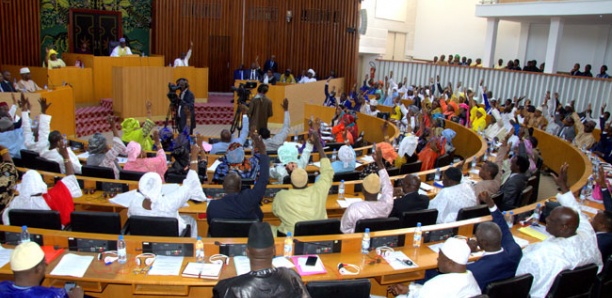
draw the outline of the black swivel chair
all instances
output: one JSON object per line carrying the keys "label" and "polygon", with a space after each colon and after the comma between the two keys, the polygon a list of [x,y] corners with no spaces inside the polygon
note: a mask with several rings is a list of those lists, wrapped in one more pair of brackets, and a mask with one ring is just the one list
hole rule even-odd
{"label": "black swivel chair", "polygon": [[48,160],[41,157],[36,157],[35,161],[34,162],[34,169],[47,172],[60,173],[61,173],[60,166],[59,164],[53,161]]}
{"label": "black swivel chair", "polygon": [[121,233],[121,221],[119,213],[105,212],[77,211],[73,211],[71,214],[71,230],[77,232],[99,233],[106,234],[113,234],[117,235]]}
{"label": "black swivel chair", "polygon": [[528,205],[532,197],[533,188],[531,185],[527,185],[523,190],[520,197],[520,201],[518,205],[518,207],[520,207]]}
{"label": "black swivel chair", "polygon": [[209,237],[248,237],[250,226],[254,223],[258,221],[256,220],[225,219],[215,218],[211,220],[208,233]]}
{"label": "black swivel chair", "polygon": [[125,170],[121,170],[119,176],[120,180],[139,181],[141,177],[146,173],[144,172],[131,171]]}
{"label": "black swivel chair", "polygon": [[41,210],[19,209],[9,209],[9,221],[12,226],[27,226],[33,228],[38,228],[56,230],[61,230],[62,228],[59,212],[52,210]]}
{"label": "black swivel chair", "polygon": [[357,279],[355,280],[322,281],[315,281],[309,282],[306,286],[309,293],[312,298],[326,298],[330,297],[339,298],[370,298],[371,281],[367,279]]}
{"label": "black swivel chair", "polygon": [[21,149],[23,150],[20,150],[22,166],[29,169],[35,169],[35,164],[36,160],[39,156],[40,155],[36,152],[31,150]]}
{"label": "black swivel chair", "polygon": [[533,275],[528,273],[523,275],[517,276],[503,280],[489,283],[485,289],[485,293],[491,298],[526,298],[530,297],[529,293],[533,280]]}
{"label": "black swivel chair", "polygon": [[597,277],[591,293],[591,297],[596,298],[612,297],[612,257],[609,257],[605,263],[601,273]]}
{"label": "black swivel chair", "polygon": [[178,228],[178,221],[176,218],[166,217],[140,216],[131,216],[125,225],[122,230],[122,234],[126,234],[146,236],[178,237],[191,237],[191,227],[189,224],[179,235]]}
{"label": "black swivel chair", "polygon": [[417,162],[403,164],[400,169],[400,174],[407,174],[419,172],[421,168],[422,164],[422,162],[420,161],[415,161]]}
{"label": "black swivel chair", "polygon": [[434,167],[437,168],[446,166],[450,165],[453,161],[453,157],[448,154],[444,154],[444,155],[438,157],[435,162]]}
{"label": "black swivel chair", "polygon": [[401,228],[407,228],[416,227],[418,222],[420,222],[422,226],[432,225],[436,224],[438,213],[438,209],[424,209],[426,210],[408,211],[402,213],[401,224]]}
{"label": "black swivel chair", "polygon": [[400,171],[401,169],[396,167],[392,167],[387,169],[387,174],[388,172],[389,177],[398,176],[400,175]]}
{"label": "black swivel chair", "polygon": [[295,223],[294,232],[294,236],[303,236],[326,235],[330,235],[341,234],[340,227],[340,220],[336,219],[323,219],[325,220],[320,220],[302,221]]}
{"label": "black swivel chair", "polygon": [[[487,206],[488,205],[483,204],[481,205],[475,206],[473,207],[463,208],[458,211],[457,217],[457,221],[465,220],[490,215],[490,212]],[[458,228],[454,228],[456,229],[453,229],[453,234],[456,235],[458,231]],[[475,231],[478,225],[476,225],[478,224],[474,225],[474,231]]]}
{"label": "black swivel chair", "polygon": [[355,229],[355,233],[360,233],[365,231],[365,228],[369,228],[371,232],[374,231],[379,231],[392,230],[401,228],[400,219],[395,217],[388,218],[379,218],[365,219],[361,219],[356,222]]}
{"label": "black swivel chair", "polygon": [[[96,166],[88,165],[83,165],[82,168],[82,174],[83,176],[100,178],[107,179],[115,179],[114,172],[112,168]],[[101,190],[105,189],[104,188],[105,183],[97,181],[96,184],[96,189]]]}
{"label": "black swivel chair", "polygon": [[590,264],[570,270],[564,270],[559,273],[555,279],[546,297],[547,298],[587,298],[590,296],[591,288],[595,281],[598,268],[595,264]]}
{"label": "black swivel chair", "polygon": [[348,181],[359,180],[360,176],[361,173],[357,171],[350,171],[352,172],[347,172],[335,174],[333,177],[333,182],[340,182],[341,180]]}

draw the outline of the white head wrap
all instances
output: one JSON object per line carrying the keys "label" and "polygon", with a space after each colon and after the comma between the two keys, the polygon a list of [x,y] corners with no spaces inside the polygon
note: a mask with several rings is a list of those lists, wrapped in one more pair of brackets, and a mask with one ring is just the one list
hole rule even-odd
{"label": "white head wrap", "polygon": [[307,72],[312,74],[313,78],[315,75],[315,71],[312,69],[308,69],[308,71]]}
{"label": "white head wrap", "polygon": [[461,265],[466,265],[471,252],[471,251],[465,240],[456,238],[448,238],[444,243],[440,250],[447,257],[454,262]]}
{"label": "white head wrap", "polygon": [[162,182],[161,178],[158,173],[152,172],[148,172],[141,177],[139,181],[138,188],[140,192],[146,197],[150,199],[152,203],[157,203],[162,196]]}
{"label": "white head wrap", "polygon": [[378,105],[378,101],[374,99],[371,99],[369,103],[371,107],[372,106],[376,106]]}
{"label": "white head wrap", "polygon": [[356,159],[356,155],[352,147],[346,145],[342,145],[344,146],[341,146],[338,152],[338,156],[339,160],[343,162],[343,168],[348,168],[350,162],[355,160]]}
{"label": "white head wrap", "polygon": [[23,176],[21,182],[17,187],[18,193],[19,191],[19,196],[24,198],[28,198],[35,194],[46,194],[48,188],[46,184],[43,180],[41,175],[37,171],[33,170],[28,170]]}
{"label": "white head wrap", "polygon": [[277,150],[278,156],[279,159],[282,164],[286,165],[291,162],[297,163],[298,161],[298,150],[295,145],[287,143],[285,143]]}
{"label": "white head wrap", "polygon": [[411,157],[414,153],[417,147],[418,143],[418,137],[411,135],[410,136],[406,136],[402,141],[399,146],[398,152],[400,157],[402,157],[406,155]]}

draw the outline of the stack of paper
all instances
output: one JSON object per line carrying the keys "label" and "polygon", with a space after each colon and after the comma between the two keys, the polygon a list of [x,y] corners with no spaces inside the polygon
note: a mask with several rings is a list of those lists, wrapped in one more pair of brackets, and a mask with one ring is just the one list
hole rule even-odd
{"label": "stack of paper", "polygon": [[[236,275],[241,275],[247,273],[251,271],[250,264],[250,260],[245,256],[236,256],[233,257],[236,270]],[[275,268],[279,268],[283,267],[288,268],[292,268],[296,266],[285,257],[280,256],[276,257],[272,260],[272,264]]]}
{"label": "stack of paper", "polygon": [[421,189],[425,191],[428,192],[432,190],[433,190],[433,186],[429,185],[425,183],[421,182],[420,186],[420,190]]}
{"label": "stack of paper", "polygon": [[183,261],[183,257],[161,256],[157,256],[153,264],[148,272],[149,275],[160,275],[177,276],[180,274],[180,270],[182,266]]}
{"label": "stack of paper", "polygon": [[354,203],[364,201],[360,198],[346,198],[343,200],[337,200],[337,201],[341,208],[348,208],[350,205]]}
{"label": "stack of paper", "polygon": [[529,226],[527,227],[519,228],[518,231],[540,240],[542,241],[548,238],[547,232],[546,234],[544,231],[544,233],[540,230],[538,230],[531,226]]}
{"label": "stack of paper", "polygon": [[401,251],[395,251],[387,254],[383,258],[388,262],[391,267],[395,270],[405,269],[418,267],[419,266],[415,263]]}
{"label": "stack of paper", "polygon": [[218,279],[222,268],[224,263],[203,263],[189,262],[183,271],[182,276],[185,277],[199,278],[210,279]]}
{"label": "stack of paper", "polygon": [[83,256],[69,253],[69,254],[64,255],[60,261],[50,273],[52,275],[67,276],[71,276],[75,277],[82,278],[93,260],[93,256]]}
{"label": "stack of paper", "polygon": [[207,171],[210,172],[215,172],[216,168],[221,164],[221,160],[220,162],[217,158],[217,160],[215,160],[213,164],[209,167],[208,167]]}
{"label": "stack of paper", "polygon": [[6,249],[1,246],[0,247],[0,268],[7,264],[10,260],[10,256],[13,250],[11,249]]}
{"label": "stack of paper", "polygon": [[373,163],[374,161],[373,157],[369,155],[365,156],[362,156],[360,160],[364,163]]}

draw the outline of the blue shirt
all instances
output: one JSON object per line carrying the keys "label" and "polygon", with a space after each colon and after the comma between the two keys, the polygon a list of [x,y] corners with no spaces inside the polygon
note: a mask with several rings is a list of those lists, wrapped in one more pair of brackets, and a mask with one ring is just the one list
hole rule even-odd
{"label": "blue shirt", "polygon": [[20,150],[25,149],[24,142],[23,132],[22,128],[18,128],[10,131],[0,132],[0,144],[8,149],[11,157],[16,158],[20,158]]}
{"label": "blue shirt", "polygon": [[69,297],[64,289],[51,287],[49,288],[40,286],[30,287],[21,287],[15,286],[12,281],[4,281],[0,283],[0,298],[10,298],[31,297],[58,298]]}

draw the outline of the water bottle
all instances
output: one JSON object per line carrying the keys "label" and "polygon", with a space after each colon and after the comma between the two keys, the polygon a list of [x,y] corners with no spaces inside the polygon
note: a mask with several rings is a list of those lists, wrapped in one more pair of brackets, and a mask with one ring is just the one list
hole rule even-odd
{"label": "water bottle", "polygon": [[413,246],[414,248],[418,248],[421,246],[422,242],[422,231],[421,222],[417,222],[416,230],[415,231],[413,237]]}
{"label": "water bottle", "polygon": [[372,154],[374,154],[376,150],[376,145],[375,141],[372,145]]}
{"label": "water bottle", "polygon": [[196,262],[199,263],[204,263],[205,261],[205,256],[204,245],[201,236],[198,236],[197,239],[195,248],[196,250]]}
{"label": "water bottle", "polygon": [[484,152],[483,157],[483,162],[486,162],[488,159],[488,153],[489,149],[487,148],[488,149]]}
{"label": "water bottle", "polygon": [[288,230],[284,243],[283,257],[288,258],[292,256],[293,254],[293,244],[292,233],[289,231]]}
{"label": "water bottle", "polygon": [[541,211],[541,205],[542,204],[538,203],[535,208],[533,213],[531,217],[531,224],[534,225],[538,224],[539,222]]}
{"label": "water bottle", "polygon": [[126,244],[124,240],[124,236],[120,234],[117,243],[117,251],[118,263],[121,264],[125,264],[127,261]]}
{"label": "water bottle", "polygon": [[344,180],[341,180],[338,190],[338,198],[340,199],[344,199],[345,191],[345,189]]}
{"label": "water bottle", "polygon": [[67,146],[68,142],[66,134],[63,134],[63,142],[64,146],[68,147]]}
{"label": "water bottle", "polygon": [[475,155],[474,158],[472,160],[471,164],[471,168],[475,168],[477,165],[477,159]]}
{"label": "water bottle", "polygon": [[582,189],[580,193],[579,200],[580,205],[584,205],[586,199],[588,195],[587,192],[587,186],[585,185]]}
{"label": "water bottle", "polygon": [[334,149],[332,155],[331,160],[333,161],[331,162],[336,161],[337,157],[337,153],[336,149]]}
{"label": "water bottle", "polygon": [[30,242],[30,234],[28,230],[26,225],[22,226],[22,231],[20,237],[20,244],[26,243]]}
{"label": "water bottle", "polygon": [[44,90],[48,90],[48,85],[45,84],[44,86]]}
{"label": "water bottle", "polygon": [[368,228],[366,228],[363,235],[361,249],[361,253],[364,254],[368,254],[370,246],[370,229]]}
{"label": "water bottle", "polygon": [[586,191],[585,196],[586,194],[586,197],[592,196],[593,190],[593,177],[589,177],[589,178],[586,185],[585,184]]}
{"label": "water bottle", "polygon": [[298,141],[298,130],[295,130],[295,135],[294,133],[293,141],[297,143]]}
{"label": "water bottle", "polygon": [[437,168],[435,172],[434,180],[437,181],[439,181],[441,178],[441,172],[440,168]]}

